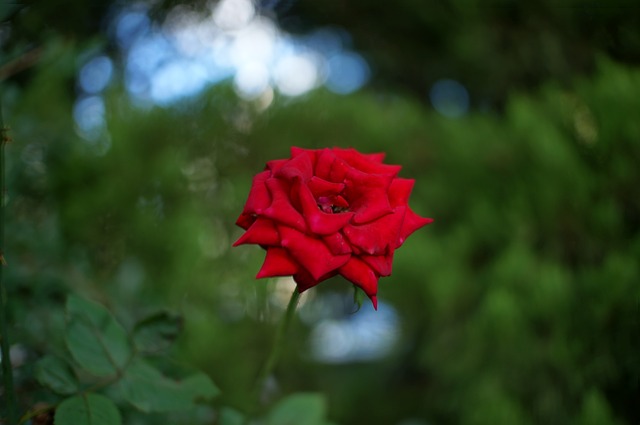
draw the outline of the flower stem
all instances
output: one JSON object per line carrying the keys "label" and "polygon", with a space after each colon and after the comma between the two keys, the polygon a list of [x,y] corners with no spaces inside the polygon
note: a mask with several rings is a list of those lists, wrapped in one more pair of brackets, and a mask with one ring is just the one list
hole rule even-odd
{"label": "flower stem", "polygon": [[283,340],[289,326],[294,315],[300,296],[300,294],[297,289],[294,289],[288,304],[285,314],[278,327],[276,333],[273,346],[265,364],[258,378],[256,385],[257,390],[259,392],[266,379],[270,376],[278,361],[282,352]]}
{"label": "flower stem", "polygon": [[1,134],[0,145],[0,349],[6,409],[8,420],[8,424],[13,425],[18,423],[15,391],[13,381],[13,373],[10,355],[10,347],[8,334],[7,315],[8,302],[6,289],[4,285],[3,270],[6,263],[4,256],[4,227],[5,205],[5,153],[4,148],[9,139],[6,133],[2,113],[1,97],[0,100],[0,130]]}

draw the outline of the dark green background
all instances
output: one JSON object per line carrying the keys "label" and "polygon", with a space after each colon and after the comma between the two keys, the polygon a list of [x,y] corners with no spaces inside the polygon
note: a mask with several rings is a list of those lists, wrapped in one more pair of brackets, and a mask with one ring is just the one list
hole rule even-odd
{"label": "dark green background", "polygon": [[[107,304],[126,325],[156,309],[168,307],[185,314],[185,328],[171,357],[178,363],[205,369],[223,392],[214,405],[248,409],[248,390],[270,343],[279,310],[266,301],[275,283],[253,280],[264,253],[256,247],[229,248],[241,232],[233,224],[244,203],[252,177],[269,160],[288,156],[289,147],[351,146],[363,152],[387,152],[387,162],[404,165],[401,176],[417,180],[410,206],[436,222],[417,233],[396,253],[393,276],[381,280],[379,298],[397,309],[401,326],[400,340],[390,355],[378,361],[325,366],[312,361],[307,343],[308,326],[296,320],[287,339],[284,357],[276,371],[279,387],[274,397],[301,391],[322,391],[328,398],[330,419],[341,424],[523,424],[630,425],[640,423],[640,81],[640,7],[629,1],[447,2],[404,0],[395,2],[335,1],[264,2],[264,12],[276,17],[284,28],[301,34],[317,26],[336,25],[352,34],[354,47],[370,61],[374,79],[366,88],[351,96],[337,96],[321,89],[296,99],[279,98],[263,113],[223,84],[171,108],[135,109],[116,79],[106,94],[111,149],[102,155],[75,134],[72,114],[76,73],[86,57],[97,48],[114,53],[105,24],[116,2],[57,1],[3,5],[3,67],[37,47],[38,58],[2,81],[3,114],[14,142],[8,146],[6,276],[11,306],[12,340],[27,356],[15,373],[22,411],[49,397],[33,380],[30,365],[44,353],[59,350],[65,295],[71,291]],[[428,103],[428,90],[435,80],[454,77],[469,89],[472,109],[463,118],[441,117]],[[351,292],[347,282],[336,280],[312,290]],[[174,2],[157,2],[152,15],[159,20]],[[194,414],[175,423],[212,423]],[[232,321],[229,310],[247,312]]]}

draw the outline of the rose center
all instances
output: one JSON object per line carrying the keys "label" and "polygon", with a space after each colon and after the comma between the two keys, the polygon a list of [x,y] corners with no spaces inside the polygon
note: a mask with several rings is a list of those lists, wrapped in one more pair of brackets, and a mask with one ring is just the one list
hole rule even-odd
{"label": "rose center", "polygon": [[317,205],[320,210],[324,212],[333,214],[345,212],[349,211],[349,204],[343,197],[339,196],[322,196],[317,199]]}

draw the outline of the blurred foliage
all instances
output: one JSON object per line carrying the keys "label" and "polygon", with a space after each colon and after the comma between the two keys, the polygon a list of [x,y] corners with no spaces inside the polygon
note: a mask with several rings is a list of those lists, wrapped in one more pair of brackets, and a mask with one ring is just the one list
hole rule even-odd
{"label": "blurred foliage", "polygon": [[[36,62],[3,83],[3,108],[14,142],[8,146],[7,266],[13,342],[23,356],[15,371],[22,412],[40,403],[59,400],[41,385],[43,372],[36,360],[64,356],[66,294],[77,293],[107,305],[127,332],[135,332],[137,323],[158,324],[158,332],[177,342],[164,354],[177,363],[205,370],[223,392],[211,405],[218,416],[204,407],[170,420],[198,423],[239,423],[251,408],[250,389],[267,352],[281,308],[273,300],[275,283],[253,280],[263,256],[259,249],[229,247],[240,232],[232,225],[243,204],[253,175],[269,160],[288,156],[289,147],[351,146],[366,152],[385,151],[389,163],[403,164],[402,176],[417,179],[411,203],[418,213],[435,218],[435,223],[413,236],[396,255],[393,276],[381,280],[379,297],[399,311],[402,337],[390,356],[378,361],[330,365],[313,362],[308,349],[309,325],[296,322],[276,374],[278,384],[264,396],[273,410],[263,413],[269,424],[302,408],[315,412],[303,420],[324,424],[326,411],[335,423],[408,424],[637,424],[640,420],[637,404],[640,391],[640,203],[639,190],[640,124],[632,115],[640,109],[640,72],[634,68],[638,31],[628,5],[584,9],[584,15],[546,3],[463,9],[451,2],[438,8],[403,0],[395,9],[357,9],[359,2],[301,3],[286,11],[310,22],[337,23],[353,32],[355,46],[368,50],[380,80],[403,81],[411,91],[370,89],[344,98],[319,90],[297,99],[278,98],[268,109],[240,100],[223,84],[171,108],[134,106],[117,81],[106,94],[108,133],[91,142],[76,135],[72,114],[75,78],[82,55],[102,42],[100,34],[63,25],[73,14],[50,22],[51,37],[26,32],[23,16],[44,20],[53,9],[40,3],[22,9],[6,47],[36,39],[42,49]],[[502,107],[475,109],[459,120],[440,116],[422,102],[429,81],[444,74],[469,84],[475,100],[487,95]],[[168,310],[180,312],[185,326],[154,322],[154,313]],[[124,423],[159,423],[166,415],[145,419],[133,410],[122,410]],[[310,292],[343,291],[350,298],[350,286],[338,280],[322,284]],[[439,67],[427,66],[425,46],[435,49]],[[58,393],[73,393],[62,367]],[[75,2],[76,13],[99,13],[86,2]],[[460,33],[450,34],[450,22],[460,22]],[[493,48],[495,39],[506,43],[500,51]],[[561,62],[546,61],[549,51]],[[305,11],[323,4],[323,12]]]}
{"label": "blurred foliage", "polygon": [[[523,4],[507,0],[476,1],[462,0],[436,1],[399,0],[392,3],[362,0],[340,1],[286,0],[255,0],[256,6],[261,13],[276,18],[285,30],[304,33],[320,26],[345,28],[356,49],[363,53],[373,65],[375,81],[378,86],[413,96],[426,102],[429,89],[439,78],[451,78],[461,81],[470,91],[477,106],[501,108],[512,90],[532,90],[550,78],[568,83],[575,75],[594,72],[598,56],[603,53],[615,60],[636,65],[640,64],[640,16],[636,2],[631,0],[613,0],[604,4],[597,0],[548,0]],[[17,53],[31,47],[44,45],[53,37],[61,36],[74,41],[92,39],[97,42],[104,33],[113,29],[107,24],[123,3],[106,0],[87,2],[80,0],[25,0],[3,4],[0,19],[13,19],[12,36],[6,46]],[[171,9],[178,5],[197,11],[206,10],[213,2],[206,0],[154,0],[146,3],[152,17],[161,21]],[[107,43],[106,49],[111,50],[115,47]]]}
{"label": "blurred foliage", "polygon": [[595,0],[548,0],[524,3],[507,0],[476,1],[464,0],[439,1],[403,0],[392,2],[373,2],[362,0],[324,2],[300,0],[281,13],[280,20],[286,28],[296,31],[305,31],[314,26],[331,25],[345,27],[353,37],[355,47],[372,60],[379,85],[391,86],[426,101],[429,88],[439,78],[453,78],[463,82],[475,97],[477,105],[502,106],[512,90],[531,90],[550,78],[569,82],[574,75],[593,71],[599,54],[606,53],[618,61],[640,64],[640,14],[636,3],[628,0],[616,0],[605,3]]}

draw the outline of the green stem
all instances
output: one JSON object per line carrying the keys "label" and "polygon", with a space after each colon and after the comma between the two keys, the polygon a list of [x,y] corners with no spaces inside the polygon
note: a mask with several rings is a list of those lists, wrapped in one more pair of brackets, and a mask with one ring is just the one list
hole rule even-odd
{"label": "green stem", "polygon": [[282,351],[283,341],[285,335],[293,317],[301,294],[295,288],[288,303],[285,314],[280,323],[276,332],[273,346],[265,364],[258,378],[256,385],[257,392],[260,392],[263,384],[273,371],[280,357]]}
{"label": "green stem", "polygon": [[8,140],[2,114],[1,96],[0,98],[0,127],[1,131],[0,150],[0,348],[4,389],[8,420],[8,424],[13,425],[17,424],[18,420],[16,406],[16,398],[13,380],[13,373],[10,355],[10,347],[8,334],[7,313],[8,302],[6,289],[4,285],[3,270],[6,263],[4,256],[4,227],[5,205],[5,164],[4,147]]}

